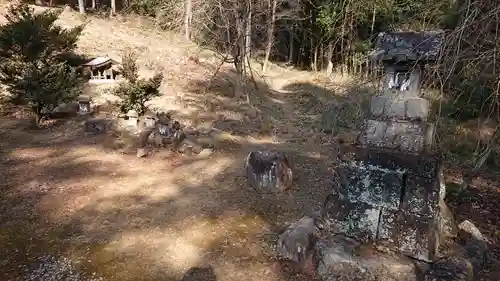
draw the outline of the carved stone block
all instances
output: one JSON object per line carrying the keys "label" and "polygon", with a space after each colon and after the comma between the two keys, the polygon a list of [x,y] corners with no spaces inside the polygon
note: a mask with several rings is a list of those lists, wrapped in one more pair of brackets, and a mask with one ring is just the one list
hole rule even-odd
{"label": "carved stone block", "polygon": [[403,254],[424,261],[433,261],[436,257],[437,250],[439,245],[439,229],[436,217],[424,216],[410,213],[404,210],[399,211],[387,210],[383,209],[382,212],[377,240],[378,242]]}
{"label": "carved stone block", "polygon": [[346,163],[354,162],[355,163],[363,162],[365,166],[375,166],[381,169],[417,175],[422,177],[433,178],[437,177],[439,172],[441,171],[442,161],[441,157],[439,155],[430,153],[414,154],[401,154],[393,151],[385,150],[379,150],[356,147],[347,147],[342,157],[342,161]]}
{"label": "carved stone block", "polygon": [[371,148],[382,148],[407,153],[419,153],[424,149],[425,140],[426,124],[417,124],[406,122],[385,121],[371,120],[367,120],[365,123],[365,129],[360,137],[360,141],[364,147]]}
{"label": "carved stone block", "polygon": [[358,166],[344,166],[339,168],[339,172],[343,173],[347,181],[347,185],[342,188],[339,192],[346,198],[353,202],[363,202],[374,205],[381,206],[397,210],[399,207],[401,189],[403,185],[403,174],[399,172],[381,169],[375,166],[365,165],[361,161]]}
{"label": "carved stone block", "polygon": [[428,216],[436,216],[439,211],[440,189],[438,178],[426,178],[413,175],[408,175],[406,182],[406,189],[404,192],[402,207],[410,213]]}

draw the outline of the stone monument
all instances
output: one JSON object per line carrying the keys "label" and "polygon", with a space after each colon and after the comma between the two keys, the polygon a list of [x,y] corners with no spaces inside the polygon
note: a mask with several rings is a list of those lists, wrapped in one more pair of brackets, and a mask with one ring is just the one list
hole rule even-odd
{"label": "stone monument", "polygon": [[433,63],[439,52],[442,33],[438,32],[415,33],[406,32],[402,33],[383,33],[379,34],[375,50],[371,55],[372,59],[380,60],[384,63],[385,75],[383,93],[372,98],[370,108],[370,117],[364,123],[364,129],[360,135],[357,144],[343,153],[337,171],[338,177],[334,192],[326,201],[324,213],[327,225],[334,231],[364,242],[372,242],[419,260],[432,261],[436,258],[440,237],[440,212],[439,203],[444,197],[445,193],[442,172],[442,164],[440,156],[433,152],[433,125],[426,122],[429,114],[429,101],[421,97],[420,84],[423,63]]}
{"label": "stone monument", "polygon": [[[426,281],[470,281],[484,263],[484,257],[487,250],[487,241],[473,224],[463,223],[457,227],[452,214],[444,202],[445,190],[442,159],[434,148],[434,126],[428,122],[430,102],[422,97],[420,85],[423,65],[437,61],[444,35],[443,31],[419,32],[396,32],[379,34],[374,51],[370,55],[372,59],[382,61],[385,69],[384,87],[380,94],[372,98],[369,117],[364,121],[364,127],[355,144],[346,148],[339,155],[335,184],[326,199],[321,212],[302,219],[288,227],[278,238],[277,251],[280,256],[298,263],[305,269],[312,261],[318,275],[325,281],[363,281],[372,280],[417,281],[423,276]],[[461,251],[440,253],[440,245],[447,238],[456,236],[459,230],[464,233],[474,233],[464,245],[456,247]]]}

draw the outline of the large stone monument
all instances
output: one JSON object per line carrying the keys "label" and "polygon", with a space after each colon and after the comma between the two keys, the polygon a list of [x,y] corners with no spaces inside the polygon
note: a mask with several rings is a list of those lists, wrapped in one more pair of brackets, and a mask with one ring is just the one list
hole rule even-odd
{"label": "large stone monument", "polygon": [[[442,161],[440,155],[434,151],[434,126],[428,122],[430,104],[421,94],[421,77],[424,65],[432,63],[438,58],[444,33],[436,31],[418,33],[410,32],[379,33],[374,52],[370,55],[372,59],[382,61],[385,69],[384,87],[380,94],[371,99],[370,116],[364,121],[364,127],[355,144],[344,149],[339,156],[335,184],[331,194],[327,196],[321,213],[309,218],[305,217],[282,233],[278,240],[278,254],[303,265],[312,259],[317,272],[323,280],[331,281],[374,280],[414,281],[425,275],[426,280],[471,280],[481,264],[473,261],[481,261],[486,248],[485,240],[479,235],[471,240],[478,241],[480,251],[471,251],[473,258],[461,253],[445,259],[439,251],[440,245],[446,238],[457,235],[457,228],[452,215],[444,202],[445,192]],[[466,270],[470,264],[475,270]],[[464,232],[473,232],[464,228]]]}
{"label": "large stone monument", "polygon": [[440,156],[432,151],[433,137],[433,125],[426,122],[429,114],[429,101],[421,97],[420,89],[421,71],[423,63],[431,63],[438,56],[441,40],[439,31],[430,33],[380,33],[372,58],[380,60],[384,63],[385,75],[383,92],[371,100],[370,117],[364,123],[364,129],[358,139],[358,143],[343,154],[337,172],[339,177],[333,195],[328,198],[325,211],[328,224],[334,231],[356,239],[385,246],[404,254],[420,260],[431,261],[435,259],[439,244],[440,222],[439,202],[445,196]]}

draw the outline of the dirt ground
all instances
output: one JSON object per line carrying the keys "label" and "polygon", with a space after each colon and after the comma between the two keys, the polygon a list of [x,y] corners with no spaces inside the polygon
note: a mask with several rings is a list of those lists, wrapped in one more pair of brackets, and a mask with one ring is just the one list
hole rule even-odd
{"label": "dirt ground", "polygon": [[[138,158],[126,148],[119,146],[109,134],[89,134],[83,130],[85,117],[67,118],[41,128],[33,127],[29,118],[19,110],[11,111],[0,118],[0,280],[22,280],[27,269],[38,266],[40,258],[48,255],[70,258],[83,273],[109,280],[180,280],[183,273],[194,266],[208,266],[214,269],[218,281],[235,280],[302,280],[311,278],[284,266],[276,266],[273,246],[277,229],[320,208],[330,188],[335,149],[331,136],[317,132],[318,115],[328,103],[361,103],[362,95],[351,95],[349,79],[327,80],[318,75],[273,66],[264,77],[256,73],[258,86],[250,95],[251,107],[241,100],[230,99],[232,73],[229,66],[223,67],[217,78],[208,83],[219,60],[211,53],[200,49],[174,35],[153,31],[142,25],[92,18],[79,43],[79,52],[89,55],[107,55],[119,59],[122,51],[128,48],[138,51],[142,75],[149,75],[157,71],[164,71],[163,96],[152,101],[150,107],[174,112],[174,116],[187,126],[199,129],[215,128],[225,133],[210,137],[214,148],[210,155],[184,156],[164,149],[144,158]],[[262,196],[247,187],[243,170],[244,159],[249,151],[263,147],[287,151],[294,162],[295,179],[293,189],[284,194]],[[465,199],[477,212],[471,219],[497,244],[499,235],[496,219],[500,214],[495,207],[500,198],[497,182],[482,182],[483,193],[454,195],[452,206],[460,219],[471,218],[461,206]],[[97,101],[104,103],[115,98],[101,87],[92,86],[87,91]],[[85,21],[74,13],[64,12],[59,22],[64,26],[73,26]],[[492,259],[484,280],[500,280],[495,269],[500,263]],[[110,113],[103,109],[99,115]]]}

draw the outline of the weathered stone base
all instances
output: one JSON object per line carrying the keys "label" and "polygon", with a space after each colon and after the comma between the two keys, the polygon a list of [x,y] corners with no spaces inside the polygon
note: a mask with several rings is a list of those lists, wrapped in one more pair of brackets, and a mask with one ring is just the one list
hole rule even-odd
{"label": "weathered stone base", "polygon": [[439,203],[443,194],[439,175],[441,170],[440,161],[431,155],[405,155],[377,150],[360,148],[346,153],[337,170],[340,184],[327,199],[324,206],[324,216],[329,227],[333,232],[352,237],[359,241],[370,242],[386,246],[401,253],[420,260],[431,261],[435,259],[440,239],[439,235],[440,229],[445,223],[440,216],[440,210]]}

